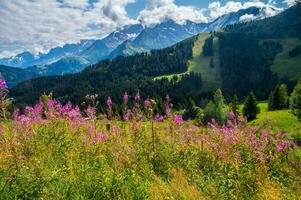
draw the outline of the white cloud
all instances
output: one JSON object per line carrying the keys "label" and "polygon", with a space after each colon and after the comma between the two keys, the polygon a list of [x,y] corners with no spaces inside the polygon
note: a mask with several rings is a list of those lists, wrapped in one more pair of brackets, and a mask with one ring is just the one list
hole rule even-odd
{"label": "white cloud", "polygon": [[208,6],[209,12],[209,16],[212,20],[223,15],[233,12],[236,12],[241,9],[246,9],[250,7],[256,7],[261,8],[265,15],[268,17],[275,15],[281,11],[283,9],[278,8],[274,6],[275,2],[273,0],[269,0],[267,4],[264,3],[258,0],[254,0],[252,1],[246,2],[244,3],[236,1],[229,1],[223,6],[221,5],[219,1],[215,1],[209,4]]}
{"label": "white cloud", "polygon": [[282,2],[288,5],[288,6],[292,6],[296,4],[296,0],[285,0]]}
{"label": "white cloud", "polygon": [[149,25],[157,24],[168,19],[170,19],[180,24],[182,24],[188,20],[190,20],[196,22],[207,22],[207,18],[203,15],[203,10],[201,10],[191,6],[179,6],[174,3],[174,0],[148,0],[146,8],[139,13],[138,20],[140,21],[144,24],[148,26]]}
{"label": "white cloud", "polygon": [[1,0],[0,13],[0,54],[4,55],[19,53],[25,51],[30,51],[34,53],[43,52],[47,51],[51,48],[57,46],[61,46],[66,43],[77,42],[82,39],[95,38],[100,38],[120,27],[135,22],[127,16],[125,8],[127,4],[135,2],[135,0],[101,0],[89,8],[88,0],[66,0],[62,1],[50,0],[41,0],[37,1],[27,0]]}
{"label": "white cloud", "polygon": [[240,17],[240,21],[250,21],[256,19],[256,18],[257,17],[252,14],[246,14]]}
{"label": "white cloud", "polygon": [[243,6],[241,2],[237,2],[231,1],[228,2],[223,6],[222,7],[219,1],[215,1],[211,3],[210,3],[208,7],[208,8],[210,11],[209,16],[211,19],[215,19],[219,17],[228,13],[235,12],[241,9]]}
{"label": "white cloud", "polygon": [[88,7],[89,5],[89,4],[88,0],[64,0],[64,3],[68,6],[76,8],[83,8],[81,9]]}

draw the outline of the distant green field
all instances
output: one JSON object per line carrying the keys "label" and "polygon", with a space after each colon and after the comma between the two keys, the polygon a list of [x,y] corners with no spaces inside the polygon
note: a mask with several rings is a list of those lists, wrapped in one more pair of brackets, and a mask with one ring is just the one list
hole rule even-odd
{"label": "distant green field", "polygon": [[205,40],[211,35],[208,33],[204,33],[200,35],[199,35],[193,49],[193,59],[189,61],[188,65],[188,69],[189,71],[201,73],[203,82],[203,90],[206,91],[213,91],[220,87],[221,87],[221,82],[219,70],[219,62],[218,39],[216,36],[214,39],[214,56],[213,58],[215,67],[214,68],[210,68],[210,61],[211,57],[205,56],[203,54],[203,48]]}
{"label": "distant green field", "polygon": [[274,40],[279,42],[282,46],[283,47],[283,51],[278,54],[275,59],[273,65],[272,63],[271,69],[272,71],[277,73],[280,78],[287,78],[290,80],[296,80],[300,78],[301,76],[301,55],[295,56],[297,57],[291,58],[289,56],[289,52],[298,45],[301,45],[301,40],[299,39],[293,38],[289,38],[287,39],[280,39]]}
{"label": "distant green field", "polygon": [[257,117],[257,119],[249,123],[253,125],[259,126],[264,124],[265,123],[268,125],[272,126],[274,130],[279,131],[284,131],[290,133],[294,133],[301,130],[301,122],[297,120],[297,118],[288,111],[290,110],[271,111],[267,111],[268,104],[266,103],[259,103],[260,113]]}
{"label": "distant green field", "polygon": [[185,73],[174,74],[168,75],[164,75],[155,77],[154,80],[160,80],[164,78],[166,78],[170,81],[175,77],[177,77],[179,81],[181,79],[182,75],[184,75],[188,73],[189,72],[185,72]]}

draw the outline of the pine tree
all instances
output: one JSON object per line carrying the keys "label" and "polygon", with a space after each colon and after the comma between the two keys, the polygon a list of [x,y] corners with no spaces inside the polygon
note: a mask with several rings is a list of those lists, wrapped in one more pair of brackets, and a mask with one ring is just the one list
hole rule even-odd
{"label": "pine tree", "polygon": [[216,105],[220,104],[224,105],[225,103],[224,104],[224,99],[221,89],[217,89],[214,95],[214,102]]}
{"label": "pine tree", "polygon": [[295,87],[292,94],[291,93],[290,104],[290,108],[293,114],[298,117],[298,118],[301,122],[301,78]]}
{"label": "pine tree", "polygon": [[287,86],[285,84],[281,84],[281,85],[276,87],[274,91],[270,94],[268,108],[270,110],[277,110],[286,109],[288,106],[288,97]]}
{"label": "pine tree", "polygon": [[203,55],[208,56],[212,56],[214,55],[213,46],[213,38],[215,38],[211,35],[210,37],[205,40],[205,43],[203,47]]}
{"label": "pine tree", "polygon": [[247,97],[244,104],[243,110],[243,114],[246,118],[247,116],[247,120],[250,121],[254,120],[259,112],[260,111],[258,105],[257,107],[257,102],[255,94],[252,92],[250,92],[250,93]]}

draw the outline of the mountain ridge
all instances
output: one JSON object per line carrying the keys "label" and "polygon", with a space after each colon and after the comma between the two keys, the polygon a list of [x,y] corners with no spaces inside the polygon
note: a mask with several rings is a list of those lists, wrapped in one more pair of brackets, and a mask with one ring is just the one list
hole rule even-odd
{"label": "mountain ridge", "polygon": [[[121,44],[127,40],[133,40],[133,44],[146,50],[159,49],[170,46],[193,35],[203,32],[208,32],[219,29],[230,24],[241,22],[240,17],[247,14],[257,16],[257,14],[259,19],[264,18],[260,8],[256,7],[249,7],[251,8],[244,9],[224,15],[209,23],[195,23],[188,20],[182,25],[178,24],[172,20],[168,20],[160,24],[158,24],[153,27],[145,27],[141,24],[135,24],[126,26],[119,30],[113,32],[102,39],[92,40],[82,40],[76,44],[66,44],[61,47],[57,47],[50,49],[48,53],[35,56],[28,52],[24,52],[13,57],[0,59],[0,64],[10,66],[23,68],[30,67],[34,65],[47,65],[56,62],[60,59],[65,57],[82,56],[93,64],[108,57],[111,52]],[[154,34],[158,34],[158,37],[163,37],[163,39],[154,40]],[[173,31],[173,34],[169,34],[167,30]],[[174,28],[178,28],[178,31],[172,30]],[[159,45],[154,45],[159,41]]]}

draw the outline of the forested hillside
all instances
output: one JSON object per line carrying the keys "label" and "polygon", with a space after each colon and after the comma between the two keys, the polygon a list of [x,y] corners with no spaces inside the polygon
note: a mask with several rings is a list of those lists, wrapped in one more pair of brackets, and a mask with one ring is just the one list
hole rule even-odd
{"label": "forested hillside", "polygon": [[142,96],[150,96],[157,98],[164,96],[168,93],[179,102],[186,99],[187,96],[194,96],[198,94],[202,86],[201,74],[191,73],[186,75],[179,80],[174,80],[170,81],[166,79],[155,81],[154,77],[167,74],[179,73],[187,71],[187,61],[192,58],[192,50],[196,37],[193,37],[174,46],[161,50],[154,50],[149,53],[144,53],[129,57],[118,57],[111,61],[103,61],[96,65],[89,67],[80,73],[54,77],[38,78],[34,80],[27,81],[13,89],[11,94],[15,97],[18,102],[24,102],[32,103],[38,99],[41,94],[53,92],[55,97],[63,101],[71,100],[73,102],[80,104],[84,101],[87,94],[98,94],[103,101],[108,95],[117,100],[126,90],[130,93],[136,93],[138,90]]}

